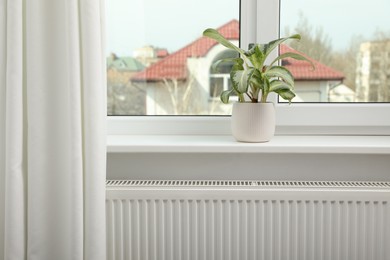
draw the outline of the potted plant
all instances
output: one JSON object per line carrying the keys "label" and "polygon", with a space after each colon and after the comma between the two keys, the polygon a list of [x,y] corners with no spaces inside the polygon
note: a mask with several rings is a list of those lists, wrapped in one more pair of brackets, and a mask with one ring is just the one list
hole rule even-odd
{"label": "potted plant", "polygon": [[232,133],[236,140],[244,142],[267,142],[274,136],[275,128],[275,113],[274,104],[267,102],[268,95],[272,92],[276,93],[281,97],[290,102],[296,96],[294,90],[294,79],[290,71],[283,66],[278,65],[278,61],[285,58],[290,58],[308,61],[314,68],[314,64],[305,57],[297,53],[289,52],[280,55],[267,64],[266,61],[271,52],[282,43],[290,39],[295,40],[301,40],[300,34],[296,34],[289,37],[277,39],[266,44],[252,44],[248,52],[234,45],[214,29],[209,28],[204,31],[203,35],[215,40],[226,47],[239,53],[240,57],[236,58],[220,59],[212,65],[215,70],[222,62],[233,62],[230,77],[232,84],[232,89],[224,91],[220,95],[222,103],[228,103],[230,95],[235,94],[238,96],[238,102],[233,104],[232,119]]}

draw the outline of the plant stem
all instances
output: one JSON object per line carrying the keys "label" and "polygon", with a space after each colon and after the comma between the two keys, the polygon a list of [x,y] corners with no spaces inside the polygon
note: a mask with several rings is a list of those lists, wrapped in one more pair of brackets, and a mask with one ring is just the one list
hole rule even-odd
{"label": "plant stem", "polygon": [[257,103],[259,98],[260,88],[256,88],[254,93],[252,101],[253,100],[255,100],[256,104]]}
{"label": "plant stem", "polygon": [[268,94],[267,93],[263,93],[262,97],[261,98],[261,103],[266,103],[267,102],[267,98]]}
{"label": "plant stem", "polygon": [[239,102],[245,102],[245,99],[243,94],[242,93],[238,93]]}

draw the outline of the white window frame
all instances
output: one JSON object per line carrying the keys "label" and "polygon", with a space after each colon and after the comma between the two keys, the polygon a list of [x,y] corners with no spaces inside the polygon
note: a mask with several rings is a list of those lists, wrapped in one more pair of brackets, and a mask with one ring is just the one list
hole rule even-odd
{"label": "white window frame", "polygon": [[[340,104],[336,103],[302,104],[294,103],[290,105],[277,102],[277,95],[270,95],[269,101],[274,102],[276,110],[277,126],[276,134],[291,135],[390,135],[390,103],[367,104],[359,103]],[[230,116],[190,116],[109,116],[108,121],[108,134],[171,134],[175,135],[186,134],[230,134]],[[254,42],[267,42],[279,37],[279,15],[280,11],[279,0],[241,0],[241,15],[240,19],[241,25],[240,32],[241,36],[240,43],[243,48]]]}

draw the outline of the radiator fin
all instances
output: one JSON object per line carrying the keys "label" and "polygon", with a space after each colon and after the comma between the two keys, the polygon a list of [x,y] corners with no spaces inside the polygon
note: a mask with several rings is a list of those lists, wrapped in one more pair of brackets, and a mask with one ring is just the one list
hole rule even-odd
{"label": "radiator fin", "polygon": [[107,209],[107,239],[108,259],[117,260],[223,260],[304,260],[323,259],[342,260],[347,259],[386,260],[390,259],[388,241],[390,241],[389,204],[387,200],[366,201],[322,200],[313,200],[309,198],[305,200],[287,199],[283,200],[261,199],[216,199],[204,200],[182,198],[172,199],[108,199],[106,203]]}
{"label": "radiator fin", "polygon": [[208,180],[209,181],[193,180],[108,180],[105,184],[109,187],[145,187],[149,186],[168,187],[187,187],[191,186],[196,187],[204,187],[208,186],[221,187],[259,187],[299,187],[326,188],[337,187],[341,188],[345,187],[376,188],[390,188],[390,182],[369,182],[347,181],[250,181],[220,180],[222,181]]}

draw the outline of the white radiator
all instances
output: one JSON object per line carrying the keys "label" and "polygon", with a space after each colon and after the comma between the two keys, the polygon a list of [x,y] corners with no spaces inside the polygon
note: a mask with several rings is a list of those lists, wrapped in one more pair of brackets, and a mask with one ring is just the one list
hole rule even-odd
{"label": "white radiator", "polygon": [[157,260],[275,260],[390,260],[390,183],[380,182],[272,182],[250,181],[108,181],[106,205],[108,259]]}

